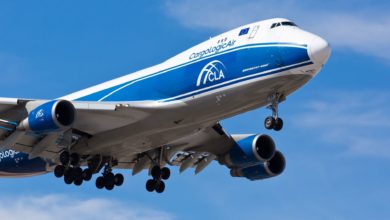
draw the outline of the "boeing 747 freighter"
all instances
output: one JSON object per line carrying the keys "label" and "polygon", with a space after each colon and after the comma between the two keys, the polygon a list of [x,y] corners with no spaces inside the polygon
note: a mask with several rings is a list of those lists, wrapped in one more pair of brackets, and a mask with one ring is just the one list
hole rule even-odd
{"label": "boeing 747 freighter", "polygon": [[130,170],[133,176],[144,170],[149,172],[150,179],[146,181],[146,189],[151,192],[162,193],[165,188],[165,183],[171,174],[169,166],[179,166],[180,173],[192,167],[198,174],[213,161],[217,161],[228,168],[232,176],[255,180],[265,179],[281,174],[285,167],[285,158],[277,148],[272,138],[266,134],[232,135],[225,132],[219,123],[222,120],[260,107],[269,107],[272,113],[263,121],[266,129],[280,131],[283,126],[283,121],[278,113],[279,103],[308,82],[322,69],[330,54],[330,46],[323,38],[302,29],[289,20],[277,18],[245,25],[212,38],[173,57],[160,64],[151,67],[54,100],[13,98],[0,98],[0,177],[22,177],[53,172],[57,178],[62,178],[66,184],[81,185],[97,174],[95,183],[97,188],[110,190],[123,184],[124,176],[119,173],[114,174],[113,170]]}

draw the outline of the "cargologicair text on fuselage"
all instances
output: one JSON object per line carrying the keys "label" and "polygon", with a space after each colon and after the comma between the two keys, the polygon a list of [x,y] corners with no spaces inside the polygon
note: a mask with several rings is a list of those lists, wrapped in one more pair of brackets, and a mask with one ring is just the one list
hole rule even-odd
{"label": "cargologicair text on fuselage", "polygon": [[223,39],[225,40],[220,40],[216,46],[211,46],[210,48],[203,50],[199,52],[192,53],[189,58],[191,60],[201,58],[207,55],[209,55],[220,52],[220,51],[234,46],[236,42],[236,40],[232,39],[233,40]]}

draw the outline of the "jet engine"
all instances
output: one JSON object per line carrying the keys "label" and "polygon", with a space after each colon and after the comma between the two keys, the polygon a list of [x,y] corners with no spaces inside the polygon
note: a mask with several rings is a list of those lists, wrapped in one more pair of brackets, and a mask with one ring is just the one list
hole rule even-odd
{"label": "jet engine", "polygon": [[264,162],[269,160],[274,157],[275,151],[275,144],[272,138],[267,135],[262,134],[260,135],[252,135],[245,138],[236,142],[232,149],[222,158],[221,162],[231,168],[239,168],[253,166]]}
{"label": "jet engine", "polygon": [[244,177],[250,180],[257,180],[264,179],[276,176],[280,174],[284,171],[286,164],[285,159],[282,153],[278,151],[276,151],[274,155],[270,160],[260,164],[244,168],[237,168],[231,169],[231,176],[236,177]]}
{"label": "jet engine", "polygon": [[45,103],[37,107],[30,112],[27,118],[22,121],[19,128],[36,133],[48,133],[56,131],[70,127],[74,123],[76,115],[76,111],[72,103],[68,101],[64,100],[54,100]]}

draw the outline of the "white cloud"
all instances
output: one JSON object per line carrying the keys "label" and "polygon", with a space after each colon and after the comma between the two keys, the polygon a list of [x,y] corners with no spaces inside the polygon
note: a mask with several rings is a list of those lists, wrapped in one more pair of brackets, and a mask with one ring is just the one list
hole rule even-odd
{"label": "white cloud", "polygon": [[[358,52],[390,60],[390,15],[388,14],[389,6],[377,4],[379,5],[374,6],[368,2],[352,0],[347,2],[348,4],[338,1],[328,1],[320,3],[315,1],[300,1],[290,0],[272,1],[260,0],[256,1],[252,0],[248,1],[218,0],[213,1],[203,0],[194,1],[190,0],[166,0],[166,10],[169,15],[176,19],[184,25],[191,28],[210,28],[223,31],[251,22],[276,17],[283,17],[291,19],[295,21],[305,29],[318,34],[325,38],[335,47],[351,49]],[[355,9],[354,5],[360,5],[361,7]]]}
{"label": "white cloud", "polygon": [[327,96],[319,96],[318,100],[310,101],[303,105],[303,109],[300,114],[294,116],[293,124],[298,127],[308,129],[320,135],[321,141],[334,145],[340,145],[346,147],[352,154],[376,156],[390,158],[390,138],[387,133],[390,129],[390,107],[388,103],[390,103],[390,92],[376,91],[346,92],[339,91],[337,92],[329,92]]}
{"label": "white cloud", "polygon": [[168,220],[174,218],[169,214],[164,212],[142,207],[136,205],[128,206],[116,201],[105,199],[85,199],[73,198],[69,196],[55,195],[46,195],[48,196],[35,197],[3,198],[0,199],[0,213],[1,219],[14,220],[22,220],[31,219],[50,220],[54,219],[59,220],[75,220],[79,219],[86,220],[104,220],[108,219],[113,220],[127,220],[131,219],[144,220]]}

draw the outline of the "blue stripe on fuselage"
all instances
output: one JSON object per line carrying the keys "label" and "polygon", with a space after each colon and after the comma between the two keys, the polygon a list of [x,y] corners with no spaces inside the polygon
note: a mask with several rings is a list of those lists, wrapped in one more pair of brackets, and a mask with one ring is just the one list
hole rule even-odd
{"label": "blue stripe on fuselage", "polygon": [[[199,94],[247,80],[273,74],[293,68],[311,64],[305,45],[283,44],[268,43],[266,44],[246,45],[241,47],[231,49],[214,55],[210,55],[201,59],[193,61],[137,79],[106,89],[78,99],[80,101],[129,101],[160,100],[167,101],[186,98],[190,96]],[[221,61],[226,67],[226,72],[223,79],[198,86],[196,85],[198,77],[202,69],[213,60]]]}

